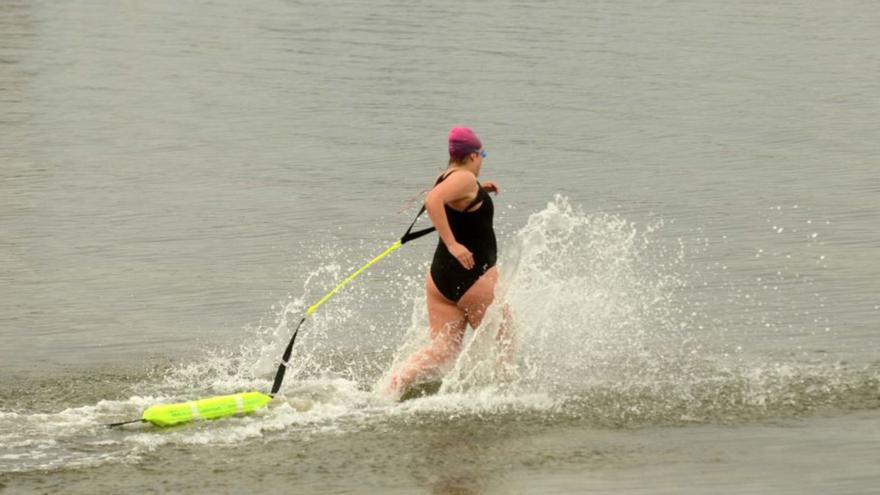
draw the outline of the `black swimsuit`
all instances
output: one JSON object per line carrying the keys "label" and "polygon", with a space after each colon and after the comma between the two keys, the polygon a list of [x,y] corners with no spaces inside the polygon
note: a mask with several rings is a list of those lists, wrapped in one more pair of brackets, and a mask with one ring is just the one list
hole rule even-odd
{"label": "black swimsuit", "polygon": [[[443,241],[439,240],[433,259],[430,272],[435,285],[444,296],[451,301],[457,302],[480,277],[496,264],[497,256],[497,245],[493,225],[494,206],[489,194],[478,183],[478,195],[461,213],[444,204],[448,222],[456,241],[469,249],[473,254],[475,265],[471,270],[465,269],[457,259],[451,255]],[[435,186],[450,176],[454,171],[439,178]],[[482,202],[476,210],[471,211],[471,208]]]}

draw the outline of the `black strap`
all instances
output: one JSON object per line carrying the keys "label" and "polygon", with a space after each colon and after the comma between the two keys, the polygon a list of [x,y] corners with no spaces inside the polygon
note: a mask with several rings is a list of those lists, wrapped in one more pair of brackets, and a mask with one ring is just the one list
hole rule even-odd
{"label": "black strap", "polygon": [[293,333],[291,338],[283,354],[281,362],[276,372],[271,391],[269,394],[272,398],[279,392],[289,361],[294,343],[300,328],[306,320],[307,316],[304,316],[301,320]]}
{"label": "black strap", "polygon": [[405,244],[410,241],[417,239],[431,233],[437,229],[432,227],[412,232],[412,230],[419,217],[426,211],[426,207],[423,205],[407,230],[400,240],[401,244]]}

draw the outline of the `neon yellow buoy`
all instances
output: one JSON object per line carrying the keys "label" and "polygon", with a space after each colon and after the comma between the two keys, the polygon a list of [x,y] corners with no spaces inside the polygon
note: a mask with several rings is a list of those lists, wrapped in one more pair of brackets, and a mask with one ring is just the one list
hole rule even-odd
{"label": "neon yellow buoy", "polygon": [[142,419],[157,426],[170,426],[197,420],[212,420],[231,416],[251,413],[266,406],[273,398],[260,392],[247,392],[232,395],[220,396],[182,403],[155,405],[144,411]]}

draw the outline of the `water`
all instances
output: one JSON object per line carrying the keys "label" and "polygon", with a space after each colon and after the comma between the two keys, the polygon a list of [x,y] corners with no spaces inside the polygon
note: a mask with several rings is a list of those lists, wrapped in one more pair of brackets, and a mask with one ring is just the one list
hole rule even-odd
{"label": "water", "polygon": [[[7,493],[232,492],[294,490],[307,493],[605,493],[872,493],[879,482],[880,420],[878,179],[880,10],[869,2],[524,3],[207,3],[29,2],[13,0],[0,4],[0,491]],[[107,431],[101,424],[135,418],[151,404],[268,387],[291,328],[306,307],[401,235],[415,210],[397,213],[445,164],[445,131],[461,122],[476,128],[489,152],[483,175],[502,187],[496,202],[503,298],[517,315],[517,358],[513,373],[498,372],[492,343],[497,314],[468,336],[467,347],[437,395],[396,405],[383,402],[371,391],[402,356],[426,338],[422,282],[434,241],[426,238],[397,251],[324,306],[303,328],[279,404],[252,417],[160,430],[143,426]]]}

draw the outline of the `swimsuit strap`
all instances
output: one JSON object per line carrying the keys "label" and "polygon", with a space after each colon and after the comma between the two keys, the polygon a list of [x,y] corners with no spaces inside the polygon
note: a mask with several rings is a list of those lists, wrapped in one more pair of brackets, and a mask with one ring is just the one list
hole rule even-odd
{"label": "swimsuit strap", "polygon": [[481,184],[477,180],[478,190],[477,194],[474,199],[461,213],[469,213],[471,209],[479,203],[483,201],[482,194],[483,190]]}
{"label": "swimsuit strap", "polygon": [[[475,206],[482,201],[482,195],[481,197],[482,187],[478,180],[477,182],[478,188],[478,193],[474,199],[467,207],[463,209],[461,213],[467,213]],[[444,175],[441,175],[435,183],[434,188],[438,185],[444,180],[454,173],[458,171],[458,169],[455,169]]]}
{"label": "swimsuit strap", "polygon": [[447,178],[454,173],[458,171],[458,169],[455,169],[449,172],[450,173],[443,174],[439,177],[438,178],[434,185],[434,187],[435,187],[445,180]]}

